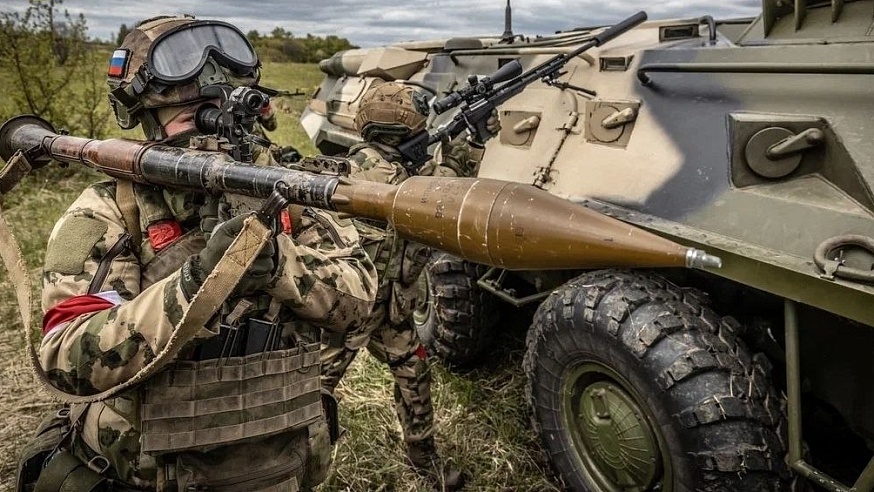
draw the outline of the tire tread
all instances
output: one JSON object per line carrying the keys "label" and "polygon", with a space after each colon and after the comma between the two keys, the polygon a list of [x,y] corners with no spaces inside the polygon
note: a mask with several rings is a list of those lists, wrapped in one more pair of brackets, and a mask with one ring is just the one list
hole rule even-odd
{"label": "tire tread", "polygon": [[[681,288],[654,274],[619,270],[604,270],[584,274],[556,290],[540,305],[526,340],[528,350],[523,364],[528,378],[526,397],[533,411],[532,420],[561,480],[575,489],[585,490],[582,479],[574,474],[574,451],[562,436],[559,396],[555,395],[555,381],[561,379],[560,355],[574,352],[585,341],[576,337],[601,329],[615,343],[644,363],[661,368],[652,375],[653,383],[676,407],[673,414],[679,427],[701,438],[686,440],[687,453],[698,461],[701,482],[694,487],[706,490],[780,490],[789,473],[783,459],[785,452],[785,405],[770,383],[771,364],[763,354],[752,355],[737,335],[744,330],[734,318],[718,316],[710,307],[707,295],[698,290]],[[707,396],[703,388],[711,389]]]}

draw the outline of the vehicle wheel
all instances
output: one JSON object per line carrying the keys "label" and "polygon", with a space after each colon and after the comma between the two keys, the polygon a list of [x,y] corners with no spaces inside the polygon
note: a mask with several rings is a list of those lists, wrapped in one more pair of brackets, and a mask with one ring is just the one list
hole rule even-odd
{"label": "vehicle wheel", "polygon": [[588,273],[555,290],[540,306],[528,335],[524,366],[528,377],[527,394],[533,413],[534,425],[561,480],[574,491],[780,490],[788,474],[785,461],[783,402],[770,383],[770,364],[763,354],[752,355],[736,335],[738,324],[733,318],[720,318],[708,307],[705,296],[695,289],[681,289],[657,275],[614,270]]}
{"label": "vehicle wheel", "polygon": [[469,365],[484,349],[486,340],[499,319],[498,300],[477,285],[477,281],[485,272],[486,267],[445,253],[440,253],[428,266],[420,279],[419,305],[413,315],[413,320],[420,338],[432,353],[449,365],[460,366]]}

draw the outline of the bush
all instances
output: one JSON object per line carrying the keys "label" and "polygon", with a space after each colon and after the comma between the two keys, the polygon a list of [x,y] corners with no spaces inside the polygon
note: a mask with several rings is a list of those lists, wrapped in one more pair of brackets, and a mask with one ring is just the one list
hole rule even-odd
{"label": "bush", "polygon": [[109,109],[105,97],[106,87],[101,65],[107,58],[105,53],[93,49],[88,42],[86,21],[83,15],[73,17],[66,11],[58,10],[63,0],[30,0],[30,6],[23,12],[0,12],[0,71],[8,88],[9,105],[2,109],[4,119],[12,114],[29,113],[41,116],[60,128],[65,128],[75,134],[98,138],[105,137]]}

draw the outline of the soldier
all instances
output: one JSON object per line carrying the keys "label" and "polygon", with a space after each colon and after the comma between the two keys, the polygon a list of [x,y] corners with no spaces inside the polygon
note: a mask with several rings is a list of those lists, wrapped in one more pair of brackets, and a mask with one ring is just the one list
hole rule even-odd
{"label": "soldier", "polygon": [[268,131],[272,132],[276,130],[277,126],[277,121],[275,112],[272,107],[272,105],[269,100],[261,109],[261,112],[257,115],[256,120],[251,133],[263,139],[265,147],[273,144],[266,132]]}
{"label": "soldier", "polygon": [[257,119],[258,124],[265,130],[271,132],[276,130],[277,126],[276,115],[272,105],[268,102],[262,109]]}
{"label": "soldier", "polygon": [[[395,379],[394,396],[397,414],[403,429],[409,462],[420,472],[439,480],[450,490],[460,489],[464,482],[463,473],[451,466],[443,466],[438,458],[434,437],[434,415],[431,397],[431,376],[426,351],[410,321],[416,300],[418,278],[430,257],[430,250],[423,246],[398,238],[389,225],[356,219],[366,249],[377,267],[379,282],[376,305],[365,324],[347,336],[338,333],[324,334],[323,339],[323,386],[332,393],[360,349],[366,346],[370,352],[389,367]],[[424,97],[409,87],[395,82],[387,82],[369,89],[362,98],[354,123],[364,142],[351,148],[348,154],[353,167],[350,177],[398,185],[410,176],[402,164],[403,160],[396,148],[407,136],[417,133],[425,127],[429,107]],[[443,160],[438,167],[436,158],[422,168],[422,174],[446,176],[467,176],[475,174],[483,152],[483,143],[458,139],[443,144]],[[499,126],[496,113],[490,120],[490,131],[497,133]]]}
{"label": "soldier", "polygon": [[[330,461],[329,432],[319,384],[320,330],[343,333],[369,314],[376,289],[375,269],[361,246],[354,225],[317,210],[307,208],[283,214],[282,230],[260,251],[225,303],[182,349],[159,373],[109,399],[71,407],[64,431],[45,462],[23,463],[18,490],[30,490],[34,479],[39,490],[307,490],[324,480]],[[234,217],[229,212],[244,205],[229,199],[137,185],[121,180],[90,185],[70,207],[51,232],[46,254],[42,300],[45,312],[39,364],[52,385],[69,395],[94,395],[131,381],[177,337],[198,297],[211,294],[204,285],[227,274],[216,266],[243,225],[244,214]],[[113,54],[109,69],[110,99],[120,127],[128,129],[141,124],[148,139],[182,146],[196,133],[194,114],[215,93],[206,89],[219,84],[235,87],[256,85],[261,64],[244,35],[230,24],[187,17],[158,17],[140,23]],[[256,162],[269,163],[269,152],[259,152]],[[45,445],[46,431],[34,441]]]}
{"label": "soldier", "polygon": [[275,111],[272,102],[268,101],[261,110],[261,113],[257,116],[255,124],[251,133],[263,139],[262,145],[269,148],[273,159],[281,165],[293,164],[301,160],[302,156],[296,148],[288,145],[284,146],[280,146],[272,142],[266,133],[275,131],[278,125]]}

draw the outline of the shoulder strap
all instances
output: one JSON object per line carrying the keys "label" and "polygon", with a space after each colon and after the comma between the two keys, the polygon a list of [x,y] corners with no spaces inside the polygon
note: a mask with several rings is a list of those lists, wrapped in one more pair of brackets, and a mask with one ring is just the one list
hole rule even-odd
{"label": "shoulder strap", "polygon": [[142,231],[140,226],[139,213],[139,209],[136,202],[132,180],[116,179],[116,202],[121,212],[124,221],[131,238],[132,247],[138,254],[142,241]]}

